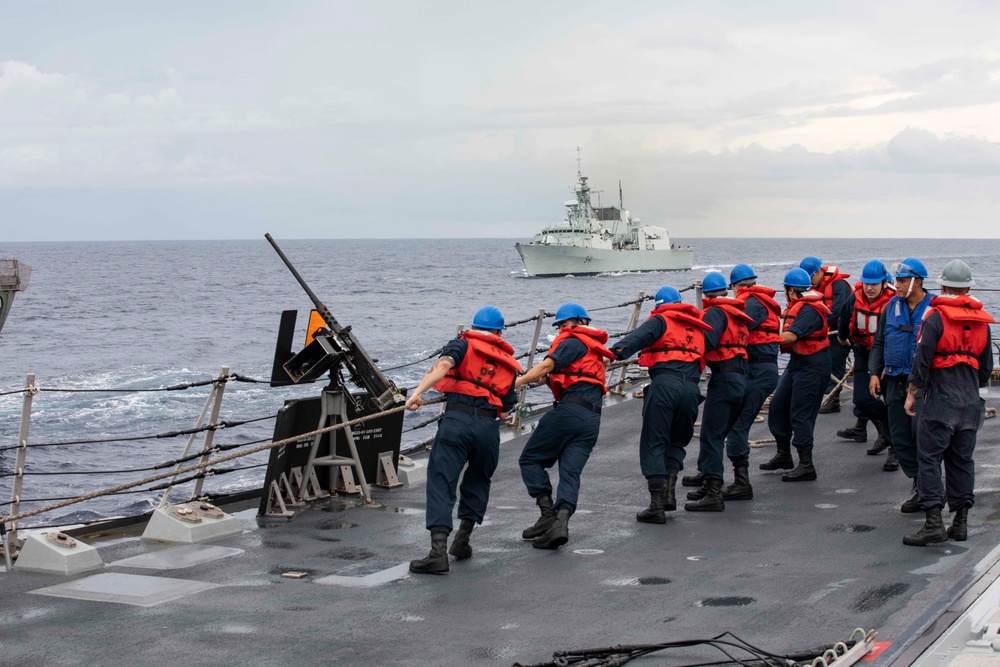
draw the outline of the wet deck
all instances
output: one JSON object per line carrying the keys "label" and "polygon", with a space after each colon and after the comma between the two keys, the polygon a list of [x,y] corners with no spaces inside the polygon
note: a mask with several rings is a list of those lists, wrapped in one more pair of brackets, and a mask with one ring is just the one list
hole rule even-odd
{"label": "wet deck", "polygon": [[[220,585],[152,608],[25,594],[67,578],[17,572],[0,574],[0,663],[15,665],[137,664],[246,665],[333,664],[424,665],[506,665],[550,660],[553,650],[707,637],[729,630],[756,645],[781,653],[845,639],[855,627],[874,628],[891,646],[874,665],[911,658],[902,651],[979,579],[996,562],[1000,531],[1000,442],[996,421],[987,421],[977,449],[977,504],[970,514],[969,541],[924,548],[904,547],[900,537],[919,528],[923,516],[897,512],[910,487],[903,474],[882,472],[882,457],[865,456],[866,445],[839,441],[833,433],[852,421],[848,412],[820,417],[815,458],[820,477],[816,483],[788,484],[755,468],[773,448],[754,449],[751,477],[757,498],[728,504],[725,513],[673,513],[664,526],[637,524],[633,516],[648,500],[637,466],[637,436],[641,402],[632,401],[606,409],[599,444],[586,470],[580,507],[570,524],[570,543],[557,552],[537,551],[518,537],[537,511],[522,487],[516,462],[521,440],[504,443],[486,523],[473,534],[474,558],[453,565],[448,576],[411,576],[365,589],[321,584],[317,580],[363,563],[384,568],[426,554],[428,539],[423,524],[423,487],[375,492],[379,507],[359,507],[351,498],[318,502],[287,523],[258,528],[252,509],[239,513],[247,532],[212,544],[246,550],[242,554],[178,570],[160,572],[113,566],[104,572],[157,575]],[[97,545],[106,563],[163,548],[130,538]],[[721,660],[724,656],[710,649],[687,649],[674,660]],[[310,572],[306,579],[290,580],[280,575],[293,569]],[[750,437],[767,437],[765,425],[757,424]],[[696,442],[687,459],[696,460]]]}

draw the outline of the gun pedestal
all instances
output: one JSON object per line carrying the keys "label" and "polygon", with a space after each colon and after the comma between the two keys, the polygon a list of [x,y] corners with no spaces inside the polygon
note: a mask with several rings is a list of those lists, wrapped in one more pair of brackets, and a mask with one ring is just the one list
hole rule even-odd
{"label": "gun pedestal", "polygon": [[[324,456],[316,456],[324,435],[320,434],[314,436],[308,458],[302,472],[302,481],[299,486],[300,492],[298,500],[302,502],[316,498],[335,494],[336,476],[342,466],[352,467],[366,504],[371,502],[370,491],[350,426],[341,429],[350,451],[351,457],[337,456],[334,447],[330,446],[330,453]],[[347,407],[347,391],[339,387],[328,387],[323,389],[321,396],[321,413],[317,429],[325,428],[332,424],[349,422]],[[331,467],[329,488],[331,492],[327,493],[318,482],[315,469],[319,467]]]}

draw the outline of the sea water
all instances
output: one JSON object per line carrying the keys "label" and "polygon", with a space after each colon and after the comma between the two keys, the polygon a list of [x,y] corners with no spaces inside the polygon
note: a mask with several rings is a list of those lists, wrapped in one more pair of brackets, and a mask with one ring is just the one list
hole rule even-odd
{"label": "sea water", "polygon": [[[20,259],[33,268],[29,290],[17,296],[0,340],[0,392],[20,389],[29,371],[43,388],[148,388],[209,379],[223,366],[248,377],[269,379],[280,312],[294,308],[300,312],[295,348],[303,345],[305,321],[312,304],[264,238],[258,240],[167,242],[1,243],[0,256]],[[793,239],[683,239],[676,242],[696,247],[692,271],[551,278],[526,278],[511,239],[281,240],[279,244],[314,291],[344,327],[349,325],[367,351],[385,369],[413,363],[385,373],[401,387],[414,387],[432,362],[425,360],[488,302],[500,307],[508,321],[522,320],[571,300],[593,309],[634,301],[641,291],[650,296],[663,283],[686,288],[710,270],[728,271],[738,261],[753,265],[763,285],[778,286],[785,272],[811,253],[857,278],[865,261],[877,257],[890,264],[912,255],[923,260],[934,278],[951,258],[968,261],[980,288],[1000,289],[1000,240]],[[45,443],[155,434],[192,427],[209,393],[209,387],[185,391],[115,394],[42,392],[34,397],[29,443]],[[146,468],[179,457],[187,439],[168,438],[124,443],[35,448],[28,451],[27,472],[72,472],[68,475],[28,475],[21,498],[69,497],[156,473],[82,474],[78,473]],[[220,418],[231,421],[274,415],[287,399],[316,395],[320,385],[276,388],[232,382],[227,385]],[[146,511],[160,499],[156,493],[138,493],[100,499],[37,519],[38,524]],[[260,485],[266,453],[225,464],[246,469],[205,481],[206,490],[219,493]],[[16,444],[23,396],[0,396],[0,447]],[[215,433],[216,444],[232,444],[269,438],[273,419]],[[613,333],[626,330],[632,307],[593,311],[593,324]],[[0,453],[0,501],[10,500],[12,450]],[[504,333],[519,353],[526,351],[534,328],[529,322]],[[436,406],[406,415],[404,430],[421,424],[438,412]],[[1000,292],[976,291],[991,312],[1000,314]],[[404,433],[404,443],[433,437],[434,424]],[[543,339],[553,331],[549,320],[543,328]],[[544,400],[544,390],[536,390],[534,400]]]}

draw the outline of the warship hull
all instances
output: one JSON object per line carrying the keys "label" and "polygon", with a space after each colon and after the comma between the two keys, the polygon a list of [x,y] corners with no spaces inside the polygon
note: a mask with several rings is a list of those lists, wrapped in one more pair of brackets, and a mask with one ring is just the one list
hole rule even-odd
{"label": "warship hull", "polygon": [[552,277],[570,275],[594,275],[604,273],[627,272],[675,271],[692,269],[694,252],[690,249],[644,250],[623,250],[534,243],[515,245],[524,265],[527,275],[537,277]]}

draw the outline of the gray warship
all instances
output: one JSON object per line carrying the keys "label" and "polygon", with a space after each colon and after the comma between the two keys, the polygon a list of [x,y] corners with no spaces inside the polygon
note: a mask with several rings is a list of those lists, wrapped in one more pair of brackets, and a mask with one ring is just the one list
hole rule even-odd
{"label": "gray warship", "polygon": [[530,243],[516,243],[515,247],[523,263],[527,276],[542,277],[627,272],[675,271],[691,269],[693,264],[693,249],[688,247],[676,247],[671,242],[667,229],[658,226],[646,225],[625,209],[619,185],[619,206],[593,206],[592,191],[587,177],[578,170],[574,199],[565,202],[566,213],[561,223],[543,228]]}

